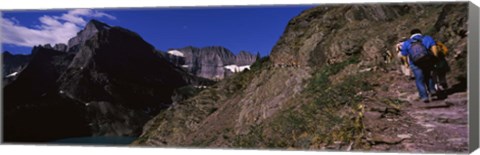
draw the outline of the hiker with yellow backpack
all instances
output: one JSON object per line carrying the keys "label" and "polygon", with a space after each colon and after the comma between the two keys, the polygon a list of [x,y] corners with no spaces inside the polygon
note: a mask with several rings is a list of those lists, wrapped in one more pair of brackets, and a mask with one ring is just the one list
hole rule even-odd
{"label": "hiker with yellow backpack", "polygon": [[448,64],[448,63],[445,58],[446,57],[448,53],[448,49],[442,42],[438,41],[436,43],[438,51],[437,56],[438,59],[434,67],[435,67],[433,74],[433,79],[436,84],[436,86],[437,90],[444,91],[447,89],[448,89],[448,84],[446,78],[446,74],[450,71],[450,67]]}

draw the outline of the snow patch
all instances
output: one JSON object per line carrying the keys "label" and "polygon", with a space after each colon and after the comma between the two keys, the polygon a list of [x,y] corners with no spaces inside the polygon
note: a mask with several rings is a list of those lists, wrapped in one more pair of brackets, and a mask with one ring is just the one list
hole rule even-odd
{"label": "snow patch", "polygon": [[184,54],[181,52],[177,50],[171,50],[167,52],[168,54],[180,57],[184,57]]}
{"label": "snow patch", "polygon": [[250,70],[250,65],[241,66],[233,65],[228,65],[223,67],[229,70],[234,73],[241,72],[247,69]]}
{"label": "snow patch", "polygon": [[196,85],[198,86],[192,86],[195,88],[200,89],[204,88],[203,89],[209,88],[207,86],[201,85]]}
{"label": "snow patch", "polygon": [[247,65],[243,66],[239,66],[239,68],[240,72],[241,72],[247,69],[250,70],[250,65]]}
{"label": "snow patch", "polygon": [[14,72],[6,76],[7,78],[16,76],[18,73],[19,72]]}

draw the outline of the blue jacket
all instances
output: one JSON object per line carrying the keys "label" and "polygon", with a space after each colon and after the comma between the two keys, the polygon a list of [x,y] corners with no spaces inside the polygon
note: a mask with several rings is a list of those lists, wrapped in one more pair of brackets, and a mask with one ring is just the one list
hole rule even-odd
{"label": "blue jacket", "polygon": [[[422,44],[428,49],[426,50],[430,50],[431,47],[435,45],[435,43],[434,39],[430,36],[426,35],[424,36],[420,34],[413,34],[411,38],[404,42],[402,47],[401,49],[401,53],[403,56],[407,56],[409,55],[411,51],[410,52],[409,48],[413,39],[419,39],[423,37]],[[412,65],[413,65],[412,60],[411,62],[409,58],[409,64]]]}

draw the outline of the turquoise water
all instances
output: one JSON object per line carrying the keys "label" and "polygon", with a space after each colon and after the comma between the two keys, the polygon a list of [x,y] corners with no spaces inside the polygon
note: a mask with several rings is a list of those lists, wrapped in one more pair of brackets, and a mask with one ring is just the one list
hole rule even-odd
{"label": "turquoise water", "polygon": [[68,138],[57,140],[51,142],[49,143],[56,144],[62,144],[81,145],[127,145],[133,142],[136,138],[137,137],[118,137],[100,136],[96,136],[94,137],[80,137]]}

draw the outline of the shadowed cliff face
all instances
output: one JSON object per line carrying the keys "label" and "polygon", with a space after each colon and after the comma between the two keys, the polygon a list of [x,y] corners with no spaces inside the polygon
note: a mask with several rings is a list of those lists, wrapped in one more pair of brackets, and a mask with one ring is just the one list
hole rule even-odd
{"label": "shadowed cliff face", "polygon": [[467,3],[447,3],[443,4],[332,5],[320,6],[303,12],[289,22],[284,33],[272,50],[270,56],[259,61],[252,65],[252,70],[229,77],[197,95],[162,112],[145,125],[143,135],[133,144],[138,145],[171,146],[264,148],[323,149],[367,150],[372,149],[371,144],[365,140],[369,135],[365,134],[362,122],[363,114],[362,109],[374,105],[386,106],[398,99],[387,95],[383,96],[374,94],[397,94],[394,88],[388,89],[395,81],[384,81],[392,77],[400,76],[395,71],[397,60],[389,64],[384,58],[385,53],[395,51],[394,46],[401,37],[409,37],[409,33],[412,28],[419,28],[436,39],[441,40],[455,53],[446,57],[455,71],[448,75],[450,83],[461,84],[466,74],[466,38],[464,33],[466,29]]}
{"label": "shadowed cliff face", "polygon": [[97,21],[92,21],[69,43],[70,47],[75,46],[75,52],[59,51],[60,47],[42,46],[35,47],[32,52],[32,57],[27,67],[19,74],[17,79],[4,87],[5,119],[5,142],[22,142],[47,141],[55,139],[68,137],[97,135],[110,136],[134,136],[140,134],[143,124],[162,109],[167,107],[172,103],[171,99],[174,89],[202,81],[184,72],[156,54],[154,48],[135,33],[119,27],[111,27]]}
{"label": "shadowed cliff face", "polygon": [[86,123],[80,114],[82,110],[80,104],[69,99],[58,96],[58,86],[55,82],[65,68],[66,69],[69,61],[74,57],[66,53],[41,46],[37,46],[32,51],[32,58],[28,65],[23,71],[18,74],[16,79],[4,87],[4,128],[5,142],[31,141],[33,142],[56,138],[60,138],[69,135],[85,135],[87,130]]}

